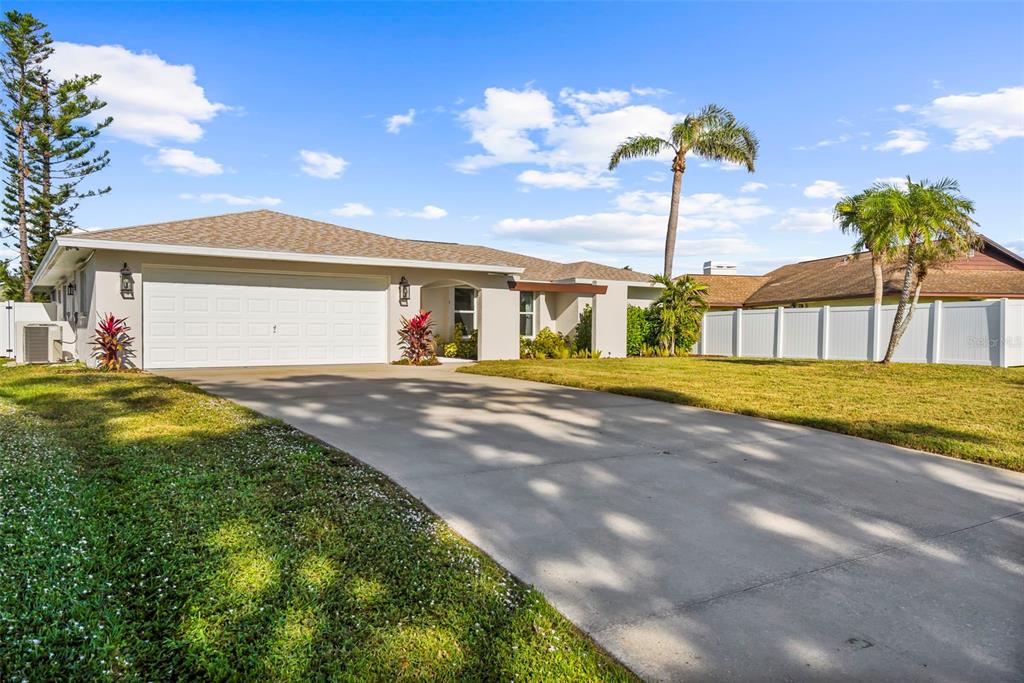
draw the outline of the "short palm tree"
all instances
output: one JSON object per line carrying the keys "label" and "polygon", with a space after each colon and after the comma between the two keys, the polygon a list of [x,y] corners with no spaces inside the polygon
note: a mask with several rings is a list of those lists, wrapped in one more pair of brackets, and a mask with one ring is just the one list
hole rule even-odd
{"label": "short palm tree", "polygon": [[[959,185],[955,180],[946,178],[934,183],[925,180],[915,183],[908,175],[906,190],[894,184],[881,184],[874,187],[877,191],[867,201],[867,210],[890,222],[891,229],[900,245],[899,253],[904,263],[903,283],[887,349],[882,363],[889,363],[912,318],[922,282],[931,266],[959,256],[980,244],[981,238],[973,228],[977,224],[973,219],[974,203],[960,193]],[[908,309],[913,288],[915,298]]]}
{"label": "short palm tree", "polygon": [[672,161],[673,181],[670,208],[666,236],[664,263],[664,276],[671,279],[678,223],[678,214],[682,177],[686,168],[686,156],[690,153],[709,160],[730,162],[743,165],[749,172],[753,172],[759,144],[756,136],[748,127],[738,122],[732,113],[719,105],[709,104],[695,114],[687,115],[683,121],[673,126],[668,139],[647,135],[639,135],[628,138],[615,149],[609,161],[609,170],[614,170],[622,160],[655,157],[670,149],[674,155]]}
{"label": "short palm tree", "polygon": [[843,233],[854,233],[858,237],[853,247],[857,258],[864,249],[870,253],[874,282],[874,304],[882,304],[884,288],[883,263],[892,256],[899,245],[892,222],[886,214],[886,202],[874,201],[877,194],[886,190],[882,187],[872,187],[856,195],[844,197],[837,202],[834,208],[834,216]]}
{"label": "short palm tree", "polygon": [[662,343],[666,345],[671,356],[675,354],[678,336],[688,327],[699,328],[703,314],[708,310],[707,296],[708,286],[695,280],[688,275],[676,279],[663,275],[654,275],[651,283],[660,284],[663,288],[655,305],[660,315]]}

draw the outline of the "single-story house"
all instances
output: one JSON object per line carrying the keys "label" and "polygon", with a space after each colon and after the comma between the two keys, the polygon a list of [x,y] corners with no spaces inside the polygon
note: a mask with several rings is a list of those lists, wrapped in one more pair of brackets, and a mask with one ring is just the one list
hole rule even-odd
{"label": "single-story house", "polygon": [[[709,286],[709,304],[715,309],[776,307],[857,306],[873,303],[874,281],[870,254],[848,254],[784,265],[764,275],[736,275],[734,267],[707,261],[703,273],[690,276]],[[938,300],[949,301],[964,301],[1003,298],[1024,298],[1024,258],[982,235],[983,246],[952,262],[931,270],[923,283],[920,299],[922,303]],[[903,272],[899,263],[887,263],[884,267],[883,304],[896,303],[902,287]]]}
{"label": "single-story house", "polygon": [[477,333],[479,359],[518,359],[520,335],[532,335],[546,327],[566,334],[575,327],[586,304],[593,307],[592,346],[610,357],[624,356],[627,303],[648,304],[656,291],[645,274],[591,262],[559,263],[482,246],[390,237],[267,210],[70,234],[56,238],[37,269],[32,288],[50,293],[58,316],[77,332],[66,353],[86,361],[97,318],[109,313],[126,318],[134,337],[135,365],[144,369],[199,367],[386,362],[399,359],[398,336],[401,321],[422,309],[432,311],[438,336],[449,338],[456,322]]}

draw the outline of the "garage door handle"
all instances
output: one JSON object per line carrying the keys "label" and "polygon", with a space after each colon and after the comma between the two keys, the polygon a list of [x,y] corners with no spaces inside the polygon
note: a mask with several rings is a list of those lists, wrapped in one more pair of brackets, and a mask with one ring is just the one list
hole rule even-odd
{"label": "garage door handle", "polygon": [[273,324],[273,333],[276,334],[277,327],[276,323],[274,326]]}

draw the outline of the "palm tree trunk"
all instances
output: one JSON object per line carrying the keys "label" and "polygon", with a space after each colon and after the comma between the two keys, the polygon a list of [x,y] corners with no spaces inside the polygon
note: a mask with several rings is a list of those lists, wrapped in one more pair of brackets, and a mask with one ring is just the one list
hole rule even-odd
{"label": "palm tree trunk", "polygon": [[904,330],[904,317],[909,299],[916,264],[915,260],[916,254],[917,240],[915,235],[910,241],[907,248],[907,258],[902,289],[886,353],[881,363],[889,364]]}
{"label": "palm tree trunk", "polygon": [[874,281],[874,304],[879,305],[882,303],[883,295],[883,276],[882,259],[881,255],[872,252],[871,256]]}
{"label": "palm tree trunk", "polygon": [[673,263],[678,223],[678,215],[682,177],[685,169],[683,165],[674,166],[670,208],[666,234],[664,262],[664,274],[666,278],[672,278]]}

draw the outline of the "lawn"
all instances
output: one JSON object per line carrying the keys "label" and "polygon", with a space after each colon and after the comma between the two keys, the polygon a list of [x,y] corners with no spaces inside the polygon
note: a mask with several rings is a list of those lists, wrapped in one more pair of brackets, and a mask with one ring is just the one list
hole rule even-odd
{"label": "lawn", "polygon": [[482,362],[459,371],[524,379],[617,393],[785,421],[970,460],[1024,472],[1024,368],[1003,369],[973,366],[900,364],[885,366],[873,363],[711,358],[682,358],[639,358],[592,360],[538,360]]}
{"label": "lawn", "polygon": [[0,680],[176,679],[293,680],[634,680],[632,675],[596,648],[532,589],[522,585],[380,473],[284,425],[192,387],[144,374],[104,374],[77,366],[45,367],[0,366]]}

